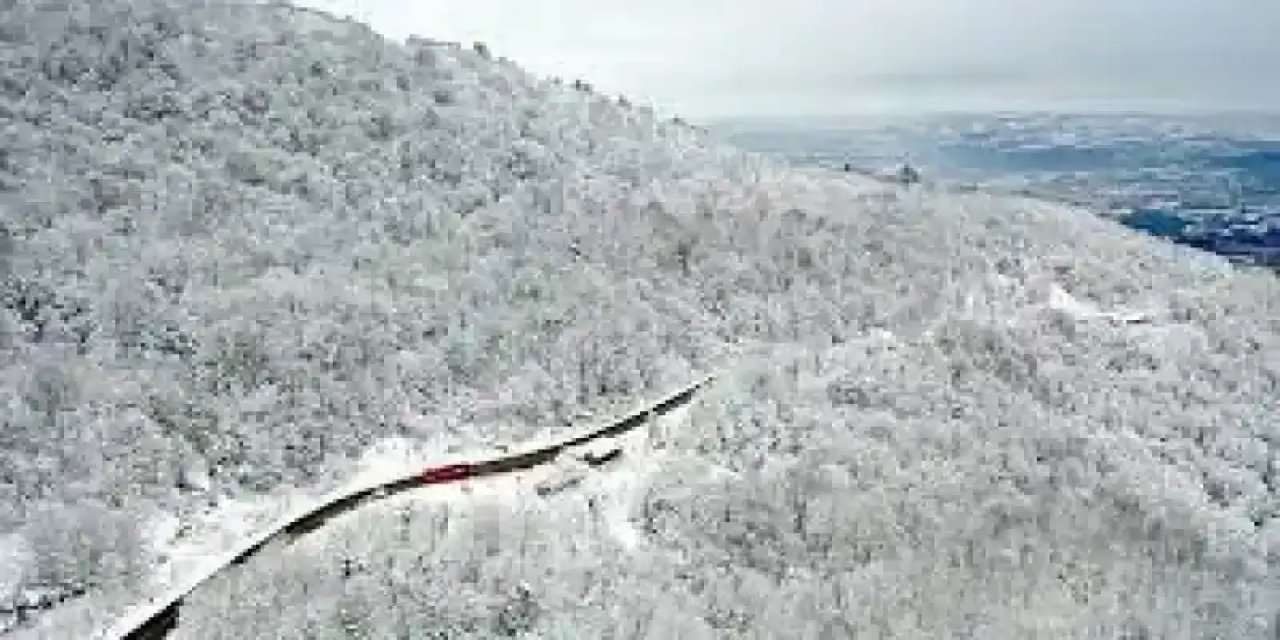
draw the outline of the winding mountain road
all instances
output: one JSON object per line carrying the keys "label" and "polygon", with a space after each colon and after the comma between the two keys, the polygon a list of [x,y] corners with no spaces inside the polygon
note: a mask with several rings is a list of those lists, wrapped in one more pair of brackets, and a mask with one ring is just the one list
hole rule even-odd
{"label": "winding mountain road", "polygon": [[338,491],[280,521],[247,541],[206,570],[159,597],[127,613],[108,630],[96,637],[100,640],[154,640],[167,637],[177,626],[180,610],[186,599],[201,586],[228,568],[245,562],[269,545],[282,542],[287,544],[320,527],[334,518],[371,502],[413,489],[477,478],[522,472],[549,465],[570,449],[631,432],[651,419],[661,416],[689,403],[695,394],[714,379],[714,375],[708,375],[664,397],[646,404],[605,424],[563,439],[531,446],[486,459],[429,466],[405,475],[359,485]]}

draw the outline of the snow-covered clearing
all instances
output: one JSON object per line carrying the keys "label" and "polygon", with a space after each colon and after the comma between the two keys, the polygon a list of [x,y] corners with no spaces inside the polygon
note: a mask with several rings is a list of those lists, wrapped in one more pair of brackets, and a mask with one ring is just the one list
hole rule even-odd
{"label": "snow-covered clearing", "polygon": [[[506,509],[532,501],[547,501],[566,518],[598,518],[609,534],[627,548],[639,543],[639,534],[628,520],[628,509],[650,475],[656,473],[662,464],[663,452],[653,447],[654,436],[678,428],[687,419],[689,407],[685,405],[654,419],[646,426],[614,438],[622,452],[620,458],[593,469],[575,457],[575,451],[566,451],[555,463],[520,472],[475,478],[448,484],[424,487],[404,492],[334,518],[323,528],[305,536],[295,544],[301,549],[320,549],[330,535],[348,525],[352,519],[370,511],[395,512],[408,504],[424,502],[463,504],[487,502]],[[415,458],[405,446],[390,442],[370,452],[362,465],[369,469],[353,482],[350,487],[363,486],[403,474]],[[426,458],[433,460],[457,461],[483,459],[479,456],[455,455]],[[520,450],[530,450],[564,438],[560,436],[520,446]],[[539,487],[552,489],[540,494]]]}

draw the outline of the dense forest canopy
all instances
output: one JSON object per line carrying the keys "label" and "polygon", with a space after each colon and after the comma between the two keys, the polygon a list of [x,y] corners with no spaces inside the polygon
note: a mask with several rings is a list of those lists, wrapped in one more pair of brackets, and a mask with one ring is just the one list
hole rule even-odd
{"label": "dense forest canopy", "polygon": [[[0,577],[0,627],[19,637],[85,637],[150,591],[152,522],[247,497],[334,484],[364,450],[391,436],[475,446],[509,442],[640,395],[659,393],[712,369],[723,375],[658,446],[661,462],[626,508],[642,542],[625,546],[592,526],[572,498],[525,504],[422,505],[400,512],[368,511],[315,548],[273,552],[207,589],[184,613],[177,637],[649,637],[1265,637],[1276,630],[1280,552],[1280,286],[1275,280],[1047,202],[886,186],[860,177],[797,168],[721,146],[699,130],[579,83],[537,78],[487,50],[418,38],[392,43],[360,24],[288,5],[60,0],[0,3]],[[30,602],[61,602],[35,627]]]}

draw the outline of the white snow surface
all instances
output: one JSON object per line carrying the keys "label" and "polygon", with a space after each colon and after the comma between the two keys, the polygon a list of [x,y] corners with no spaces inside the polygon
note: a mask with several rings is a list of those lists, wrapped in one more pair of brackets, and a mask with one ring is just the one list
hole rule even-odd
{"label": "white snow surface", "polygon": [[22,575],[27,571],[32,561],[29,546],[25,539],[17,534],[0,535],[0,601],[9,601],[18,598]]}

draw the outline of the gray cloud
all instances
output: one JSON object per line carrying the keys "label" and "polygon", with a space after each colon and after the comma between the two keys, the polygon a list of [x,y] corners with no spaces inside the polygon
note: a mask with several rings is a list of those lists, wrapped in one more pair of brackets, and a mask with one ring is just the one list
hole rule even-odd
{"label": "gray cloud", "polygon": [[1263,0],[726,0],[622,2],[599,0],[303,0],[310,5],[356,15],[394,38],[413,33],[461,41],[482,40],[536,72],[586,78],[604,90],[623,93],[695,116],[824,113],[871,109],[912,110],[1019,107],[1163,106],[1215,108],[1262,108],[1280,104],[1280,3]]}

